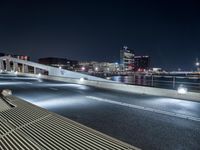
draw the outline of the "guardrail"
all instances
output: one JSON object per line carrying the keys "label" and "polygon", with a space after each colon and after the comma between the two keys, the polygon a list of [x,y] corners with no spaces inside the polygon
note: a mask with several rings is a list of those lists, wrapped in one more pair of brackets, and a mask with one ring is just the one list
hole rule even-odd
{"label": "guardrail", "polygon": [[189,89],[190,89],[190,91],[200,92],[200,77],[198,76],[193,76],[189,77],[185,76],[169,76],[147,75],[135,75],[131,76],[120,76],[108,77],[111,79],[115,81],[120,81],[127,84],[138,85],[154,87],[170,89],[176,89],[181,85],[183,85]]}

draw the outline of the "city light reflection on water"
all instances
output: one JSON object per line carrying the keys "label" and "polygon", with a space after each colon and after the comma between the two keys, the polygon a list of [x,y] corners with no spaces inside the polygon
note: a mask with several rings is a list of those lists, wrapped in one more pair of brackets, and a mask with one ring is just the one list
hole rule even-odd
{"label": "city light reflection on water", "polygon": [[177,89],[181,84],[185,86],[190,90],[188,91],[199,91],[200,89],[200,77],[190,77],[172,76],[155,76],[137,75],[132,75],[128,76],[117,76],[107,77],[107,79],[123,83],[128,84],[135,85],[148,86],[160,88],[175,89]]}
{"label": "city light reflection on water", "polygon": [[147,78],[146,77],[146,76],[114,76],[106,78],[112,80],[114,80],[115,81],[124,83],[129,84],[144,85],[150,85],[150,81],[149,83]]}

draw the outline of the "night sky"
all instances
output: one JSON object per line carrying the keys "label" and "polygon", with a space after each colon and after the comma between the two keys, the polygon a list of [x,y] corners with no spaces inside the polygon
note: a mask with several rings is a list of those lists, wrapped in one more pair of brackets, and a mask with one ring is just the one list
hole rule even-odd
{"label": "night sky", "polygon": [[196,57],[200,57],[200,2],[191,0],[162,0],[158,1],[152,0],[98,0],[81,0],[61,1],[57,0],[53,1],[22,0],[10,1],[5,0],[0,2],[0,52],[29,55],[35,62],[38,58],[50,56],[63,57],[78,60],[87,60],[108,61],[115,62],[119,60],[119,50],[125,45],[134,50],[137,55],[149,55],[151,58],[151,66],[176,70],[180,68],[189,70],[194,69],[194,64]]}

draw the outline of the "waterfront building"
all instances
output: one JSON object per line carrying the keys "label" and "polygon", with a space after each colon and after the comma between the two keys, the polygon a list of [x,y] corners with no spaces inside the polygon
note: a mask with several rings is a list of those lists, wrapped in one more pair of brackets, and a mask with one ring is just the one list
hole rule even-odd
{"label": "waterfront building", "polygon": [[84,62],[79,62],[79,71],[86,72],[91,72],[89,73],[96,72],[115,72],[119,70],[119,64],[117,63],[104,62],[90,61],[86,61]]}
{"label": "waterfront building", "polygon": [[41,58],[37,61],[41,64],[47,65],[60,68],[70,70],[76,70],[78,67],[78,61],[74,60],[70,60],[66,58],[49,57],[48,57],[44,58]]}
{"label": "waterfront building", "polygon": [[0,53],[0,57],[4,56],[8,56],[13,57],[18,59],[25,60],[29,61],[30,59],[30,57],[26,55],[16,55],[4,53]]}
{"label": "waterfront building", "polygon": [[149,69],[150,65],[150,57],[148,56],[134,56],[134,70],[137,71],[141,71],[142,72]]}
{"label": "waterfront building", "polygon": [[134,69],[134,57],[135,55],[133,51],[131,50],[126,46],[124,46],[120,51],[120,62],[121,70],[126,71],[133,71]]}

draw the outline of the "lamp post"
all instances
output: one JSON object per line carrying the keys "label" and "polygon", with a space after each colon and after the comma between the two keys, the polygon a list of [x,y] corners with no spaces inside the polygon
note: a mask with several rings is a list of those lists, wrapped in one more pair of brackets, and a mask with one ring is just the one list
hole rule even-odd
{"label": "lamp post", "polygon": [[97,67],[95,67],[95,71],[98,72],[99,68]]}
{"label": "lamp post", "polygon": [[200,70],[200,63],[197,57],[196,61],[195,65],[196,65],[198,73]]}

